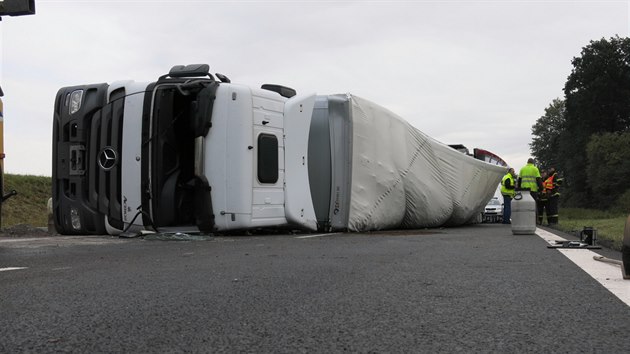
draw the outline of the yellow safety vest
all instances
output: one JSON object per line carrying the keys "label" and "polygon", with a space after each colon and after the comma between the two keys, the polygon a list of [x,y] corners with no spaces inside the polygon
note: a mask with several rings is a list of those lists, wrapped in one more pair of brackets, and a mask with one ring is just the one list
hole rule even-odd
{"label": "yellow safety vest", "polygon": [[[515,191],[514,186],[515,188],[514,180],[513,176],[509,173],[508,173],[502,178],[501,187],[501,194],[504,195],[511,196],[509,197],[514,198],[515,194]],[[506,186],[506,181],[509,180],[512,187],[512,189],[507,189]]]}
{"label": "yellow safety vest", "polygon": [[521,182],[520,187],[524,189],[524,188],[528,188],[531,192],[537,192],[538,190],[537,178],[541,177],[539,170],[534,164],[529,163],[521,169],[519,175]]}

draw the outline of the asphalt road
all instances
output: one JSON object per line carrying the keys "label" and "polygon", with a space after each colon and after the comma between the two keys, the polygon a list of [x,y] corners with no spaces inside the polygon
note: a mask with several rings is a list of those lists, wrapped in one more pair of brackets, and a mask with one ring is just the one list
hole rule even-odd
{"label": "asphalt road", "polygon": [[[115,353],[176,352],[254,352],[258,353],[423,352],[563,352],[625,353],[630,351],[630,307],[615,296],[538,236],[532,235],[513,236],[507,226],[483,224],[469,227],[365,234],[339,234],[307,238],[291,235],[218,237],[205,241],[156,241],[102,237],[0,238],[0,268],[25,267],[0,272],[0,353],[39,352]],[[604,255],[620,259],[615,251]]]}

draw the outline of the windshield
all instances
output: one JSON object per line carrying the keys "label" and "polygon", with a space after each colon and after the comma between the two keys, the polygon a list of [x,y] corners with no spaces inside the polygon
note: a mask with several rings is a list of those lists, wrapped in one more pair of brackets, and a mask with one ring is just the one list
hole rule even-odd
{"label": "windshield", "polygon": [[149,141],[151,152],[151,182],[153,221],[155,227],[172,226],[195,225],[204,230],[211,229],[214,223],[213,219],[209,185],[204,177],[198,175],[195,164],[196,138],[202,139],[207,134],[211,124],[212,106],[217,84],[209,80],[201,81],[197,80],[187,84],[171,83],[156,86],[154,94],[151,135]]}

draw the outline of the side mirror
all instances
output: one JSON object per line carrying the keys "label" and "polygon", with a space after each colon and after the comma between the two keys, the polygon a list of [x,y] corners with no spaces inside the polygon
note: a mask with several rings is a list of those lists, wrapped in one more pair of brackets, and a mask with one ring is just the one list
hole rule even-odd
{"label": "side mirror", "polygon": [[186,66],[180,65],[173,66],[169,72],[168,76],[173,78],[186,77],[201,77],[209,75],[209,65],[205,64],[191,64]]}
{"label": "side mirror", "polygon": [[188,65],[179,65],[173,66],[170,70],[168,74],[162,75],[157,81],[161,81],[169,77],[172,78],[202,77],[208,77],[214,81],[214,77],[209,72],[209,64],[192,64]]}
{"label": "side mirror", "polygon": [[30,15],[35,14],[35,0],[11,0],[9,1],[0,1],[0,16],[13,16]]}
{"label": "side mirror", "polygon": [[263,89],[279,93],[282,96],[287,98],[291,98],[297,94],[296,90],[293,89],[285,86],[272,84],[265,84],[260,87]]}

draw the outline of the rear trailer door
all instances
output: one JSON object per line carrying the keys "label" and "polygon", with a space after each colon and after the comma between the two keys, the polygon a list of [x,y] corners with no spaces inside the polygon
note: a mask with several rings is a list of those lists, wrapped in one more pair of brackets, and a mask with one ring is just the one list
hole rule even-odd
{"label": "rear trailer door", "polygon": [[[309,180],[309,163],[308,159],[309,135],[316,95],[294,96],[285,103],[284,114],[285,146],[284,152],[285,158],[285,201],[285,211],[288,222],[309,230],[317,231],[317,220],[314,207]],[[322,180],[329,181],[326,169],[318,171],[323,173]]]}
{"label": "rear trailer door", "polygon": [[352,123],[349,98],[345,95],[317,96],[312,117],[308,142],[308,159],[309,183],[311,191],[319,229],[328,231],[347,229],[350,206],[352,170]]}

